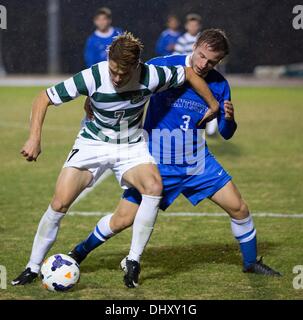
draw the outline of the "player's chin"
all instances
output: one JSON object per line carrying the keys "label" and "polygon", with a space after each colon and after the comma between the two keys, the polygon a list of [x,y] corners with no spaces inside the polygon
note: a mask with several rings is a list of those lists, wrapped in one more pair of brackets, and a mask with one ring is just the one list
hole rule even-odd
{"label": "player's chin", "polygon": [[119,88],[123,86],[123,83],[117,83],[113,82],[113,86],[116,88]]}
{"label": "player's chin", "polygon": [[203,77],[207,72],[207,71],[197,68],[194,69],[194,70],[197,75],[201,77]]}

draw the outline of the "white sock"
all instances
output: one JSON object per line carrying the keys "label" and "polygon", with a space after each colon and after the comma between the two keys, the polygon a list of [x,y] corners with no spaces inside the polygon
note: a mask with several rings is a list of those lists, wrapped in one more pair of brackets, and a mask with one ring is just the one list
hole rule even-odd
{"label": "white sock", "polygon": [[254,227],[253,219],[252,218],[250,214],[247,218],[241,220],[231,219],[231,226],[232,232],[234,236],[239,242],[240,243],[248,242],[256,236],[256,231]]}
{"label": "white sock", "polygon": [[39,224],[34,240],[31,255],[30,260],[26,267],[27,268],[31,268],[31,271],[38,273],[41,265],[47,253],[55,241],[57,236],[61,219],[66,215],[59,212],[54,211],[49,204],[48,208],[42,217]]}
{"label": "white sock", "polygon": [[[111,230],[110,225],[110,221],[113,215],[112,213],[101,218],[97,224],[96,229],[95,227],[94,233],[97,237],[100,236],[103,238],[99,240],[103,240],[105,241],[114,235],[115,233]],[[100,234],[101,232],[101,236]]]}
{"label": "white sock", "polygon": [[151,196],[142,194],[142,200],[137,212],[133,225],[133,230],[131,246],[130,251],[128,257],[129,260],[134,260],[139,262],[144,249],[147,244],[152,233],[155,222],[157,217],[159,205],[160,201],[162,197],[160,196]]}
{"label": "white sock", "polygon": [[109,239],[111,237],[115,235],[115,233],[111,230],[110,225],[110,221],[113,214],[109,214],[101,218],[94,229],[92,233],[82,242],[77,245],[76,250],[80,255],[85,256],[99,246]]}

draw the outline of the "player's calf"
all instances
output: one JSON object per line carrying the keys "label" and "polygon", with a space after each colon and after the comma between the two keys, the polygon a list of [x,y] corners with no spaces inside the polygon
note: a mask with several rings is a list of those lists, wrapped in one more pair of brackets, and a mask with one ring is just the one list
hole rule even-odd
{"label": "player's calf", "polygon": [[133,224],[139,205],[137,204],[124,199],[121,199],[118,206],[115,211],[110,221],[110,228],[114,231],[112,232],[118,233],[125,229],[129,227]]}

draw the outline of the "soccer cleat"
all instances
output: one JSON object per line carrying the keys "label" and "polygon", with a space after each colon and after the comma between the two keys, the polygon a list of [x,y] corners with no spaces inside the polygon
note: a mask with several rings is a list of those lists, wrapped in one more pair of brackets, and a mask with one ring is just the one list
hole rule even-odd
{"label": "soccer cleat", "polygon": [[27,268],[15,279],[10,283],[14,286],[17,285],[25,285],[31,283],[37,278],[38,274],[39,273],[36,273],[32,272],[30,268]]}
{"label": "soccer cleat", "polygon": [[257,262],[252,264],[248,267],[243,269],[243,272],[247,273],[251,273],[260,274],[268,276],[274,276],[281,277],[282,275],[280,272],[276,271],[265,264],[263,262],[263,257],[261,257]]}
{"label": "soccer cleat", "polygon": [[68,253],[68,257],[69,256],[72,258],[80,265],[80,264],[86,257],[87,256],[83,256],[79,254],[76,250],[76,247]]}
{"label": "soccer cleat", "polygon": [[125,273],[124,278],[124,282],[127,288],[135,288],[139,286],[138,282],[141,269],[140,270],[140,265],[137,261],[133,260],[128,260],[128,258],[126,257],[121,261],[120,266],[121,268],[124,272]]}

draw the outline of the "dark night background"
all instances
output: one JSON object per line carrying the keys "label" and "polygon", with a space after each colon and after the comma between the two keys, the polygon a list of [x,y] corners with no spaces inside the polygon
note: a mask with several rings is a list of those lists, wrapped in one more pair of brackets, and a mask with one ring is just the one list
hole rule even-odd
{"label": "dark night background", "polygon": [[[93,31],[92,16],[98,7],[107,6],[111,8],[113,13],[113,25],[132,32],[143,40],[145,47],[143,59],[147,59],[154,56],[154,47],[157,37],[163,29],[167,14],[171,12],[177,13],[182,20],[188,12],[198,12],[203,18],[203,28],[214,27],[223,28],[229,36],[232,48],[227,67],[228,72],[246,73],[251,72],[256,65],[274,65],[295,63],[303,61],[303,30],[294,30],[292,26],[293,15],[292,10],[295,5],[300,4],[300,0],[190,0],[183,2],[176,0],[117,0],[113,1],[79,0],[62,0],[60,15],[60,65],[62,73],[74,73],[83,68],[83,47],[87,36]],[[8,12],[8,30],[1,30],[3,46],[3,58],[6,69],[9,73],[42,73],[47,71],[47,17],[46,12],[47,0],[39,0],[24,1],[18,0],[0,0],[0,4],[5,5]]]}

